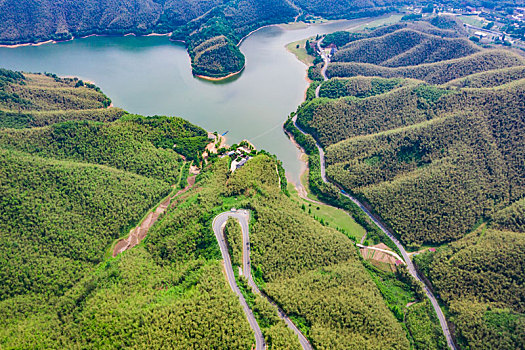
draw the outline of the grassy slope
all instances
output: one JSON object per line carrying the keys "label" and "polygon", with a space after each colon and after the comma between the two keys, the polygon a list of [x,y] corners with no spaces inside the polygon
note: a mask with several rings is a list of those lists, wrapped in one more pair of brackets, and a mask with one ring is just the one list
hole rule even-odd
{"label": "grassy slope", "polygon": [[[343,210],[330,206],[322,204],[313,203],[300,197],[297,192],[294,185],[289,184],[288,187],[292,199],[298,203],[298,204],[305,211],[311,216],[320,220],[330,226],[342,231],[346,234],[353,237],[358,241],[366,234],[366,230],[358,224],[355,221],[350,215]],[[307,196],[313,200],[318,201],[318,199],[312,194],[309,191]]]}
{"label": "grassy slope", "polygon": [[306,65],[308,66],[312,65],[315,58],[307,53],[305,47],[306,41],[309,39],[305,39],[290,43],[286,45],[286,49],[290,52],[295,55],[298,60],[302,62]]}

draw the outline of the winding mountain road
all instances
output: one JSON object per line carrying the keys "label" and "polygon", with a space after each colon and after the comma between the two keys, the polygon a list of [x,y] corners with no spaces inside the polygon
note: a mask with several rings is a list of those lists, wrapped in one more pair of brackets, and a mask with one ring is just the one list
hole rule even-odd
{"label": "winding mountain road", "polygon": [[263,334],[252,312],[237,285],[236,282],[229,253],[223,232],[228,218],[233,217],[240,221],[244,233],[243,223],[247,224],[246,218],[249,217],[249,213],[242,211],[237,212],[226,212],[218,215],[213,221],[212,226],[222,254],[227,279],[231,288],[237,295],[251,327],[254,332],[256,343],[256,350],[262,350],[266,349],[266,346]]}
{"label": "winding mountain road", "polygon": [[[237,293],[232,284],[238,289],[233,272],[226,242],[223,233],[227,220],[231,217],[238,220],[241,226],[241,230],[243,239],[243,273],[254,293],[256,293],[266,298],[269,302],[277,307],[279,316],[293,332],[297,335],[302,348],[305,350],[314,350],[306,338],[290,319],[278,305],[259,289],[253,280],[251,273],[250,254],[249,231],[249,212],[246,210],[238,210],[236,211],[224,212],[215,217],[213,224],[213,228],[221,249],[221,252],[226,265],[226,256],[227,258],[232,278],[227,274],[229,283],[233,290]],[[249,321],[252,316],[257,329],[260,329],[251,311],[244,309]],[[257,342],[257,350],[260,342],[264,348],[264,338],[261,333],[260,338]],[[257,332],[251,322],[249,322],[256,335],[256,341],[258,337]],[[241,295],[237,294],[242,298],[241,304],[244,300],[243,308],[246,303]]]}
{"label": "winding mountain road", "polygon": [[[321,74],[323,78],[324,81],[327,81],[328,79],[326,75],[326,71],[329,63],[329,59],[323,52],[321,46],[321,44],[324,39],[324,37],[317,42],[317,47],[320,55],[324,62],[324,64],[321,70]],[[319,98],[320,88],[322,84],[318,85],[315,91],[315,94],[316,98]]]}
{"label": "winding mountain road", "polygon": [[[433,307],[437,315],[443,332],[446,338],[449,348],[453,350],[457,350],[455,345],[445,317],[441,309],[437,300],[422,278],[420,277],[403,245],[397,239],[379,220],[376,216],[369,211],[358,199],[348,194],[338,186],[342,195],[348,198],[359,207],[382,232],[389,237],[399,250],[407,266],[409,273],[417,280],[423,284],[423,288]],[[326,183],[330,183],[326,177],[325,164],[325,155],[323,149],[316,140],[316,145],[319,151],[320,157],[320,162],[321,178]],[[299,131],[305,135],[308,135],[296,124],[297,116],[294,116],[293,121],[294,125]]]}

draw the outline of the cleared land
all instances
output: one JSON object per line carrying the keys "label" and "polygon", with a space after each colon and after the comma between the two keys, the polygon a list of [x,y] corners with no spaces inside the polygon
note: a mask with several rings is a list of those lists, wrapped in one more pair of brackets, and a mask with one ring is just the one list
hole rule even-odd
{"label": "cleared land", "polygon": [[305,65],[310,66],[312,65],[315,58],[307,53],[307,52],[305,48],[306,41],[309,39],[304,39],[294,42],[290,43],[286,45],[286,49],[297,57],[297,59],[305,64]]}

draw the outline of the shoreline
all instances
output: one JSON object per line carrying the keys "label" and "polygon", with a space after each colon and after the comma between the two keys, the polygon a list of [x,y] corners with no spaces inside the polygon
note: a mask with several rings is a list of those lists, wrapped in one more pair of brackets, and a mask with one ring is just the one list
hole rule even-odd
{"label": "shoreline", "polygon": [[[48,40],[46,41],[35,43],[30,43],[12,44],[13,45],[5,44],[0,44],[0,48],[14,48],[32,46],[40,46],[46,44],[54,44],[62,41]],[[74,39],[70,39],[69,40],[65,40],[62,42],[70,41]]]}
{"label": "shoreline", "polygon": [[208,81],[216,82],[225,80],[229,78],[231,78],[240,74],[244,71],[246,65],[244,65],[239,71],[232,73],[229,74],[223,77],[211,77],[203,75],[194,74],[195,77]]}
{"label": "shoreline", "polygon": [[262,29],[268,27],[281,25],[279,24],[270,24],[258,28],[254,30],[253,30],[244,36],[240,39],[236,46],[239,47],[243,42],[246,39],[251,35],[256,32]]}
{"label": "shoreline", "polygon": [[299,174],[298,181],[294,181],[290,180],[289,176],[286,176],[288,182],[293,184],[297,191],[301,194],[301,190],[307,191],[304,185],[301,181],[302,176],[309,170],[308,161],[308,156],[305,152],[303,148],[297,143],[292,134],[283,128],[283,130],[288,137],[291,142],[296,146],[300,153],[297,158],[302,164],[300,173]]}
{"label": "shoreline", "polygon": [[288,52],[295,56],[297,60],[303,64],[308,68],[314,65],[312,64],[314,63],[308,63],[298,58],[298,57],[293,51],[288,48],[288,45],[295,43],[296,42],[292,42],[290,43],[284,45],[286,46],[284,46],[287,52]]}
{"label": "shoreline", "polygon": [[[51,39],[35,43],[29,42],[24,42],[17,44],[0,44],[0,48],[15,48],[29,46],[38,46],[46,44],[54,44],[71,41],[77,39],[82,39],[92,37],[124,37],[128,36],[143,37],[166,36],[170,36],[173,32],[165,33],[157,33],[153,32],[148,34],[138,34],[131,32],[130,33],[120,34],[91,34],[78,37],[73,36],[69,39],[65,40],[55,40]],[[265,25],[253,30],[244,36],[240,39],[236,46],[239,47],[249,36],[262,29],[268,27],[277,26],[282,28],[285,30],[293,30],[293,28],[286,28],[286,25],[297,23],[304,23],[307,27],[315,24],[308,23],[304,22],[289,22],[285,23],[278,23]],[[347,19],[338,19],[336,20],[329,20],[325,22],[319,24],[323,25],[326,24],[344,21]],[[182,40],[174,40],[170,39],[170,41],[175,42],[186,43]],[[202,75],[203,79],[212,78],[203,76]],[[363,17],[366,18],[371,18],[369,17]]]}
{"label": "shoreline", "polygon": [[[35,43],[27,42],[28,43],[10,44],[0,44],[0,48],[15,48],[33,46],[40,46],[46,44],[54,44],[66,42],[71,41],[78,39],[83,39],[91,37],[125,37],[129,36],[142,37],[152,37],[169,36],[173,33],[151,33],[142,35],[138,35],[135,33],[131,32],[124,34],[91,34],[83,36],[75,37],[65,40],[55,40],[51,39]],[[179,41],[177,40],[170,40],[173,41]]]}
{"label": "shoreline", "polygon": [[[302,22],[294,22],[278,23],[265,25],[253,30],[241,38],[237,44],[238,47],[251,35],[260,30],[264,28],[275,26],[282,28],[284,30],[294,30],[294,28],[288,28],[285,26],[292,24],[302,23],[307,27],[314,25],[316,24],[313,24],[304,22],[300,21]],[[326,24],[339,22],[344,21],[346,21],[346,19],[339,19],[335,20],[327,20],[326,22],[320,23],[318,23],[323,25]]]}

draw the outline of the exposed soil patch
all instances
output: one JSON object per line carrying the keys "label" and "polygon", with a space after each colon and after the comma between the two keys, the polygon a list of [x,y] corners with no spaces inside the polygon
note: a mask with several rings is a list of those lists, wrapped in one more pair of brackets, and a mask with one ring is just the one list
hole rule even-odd
{"label": "exposed soil patch", "polygon": [[195,183],[195,176],[192,176],[187,179],[187,186],[183,189],[179,190],[175,195],[169,197],[159,204],[155,210],[149,213],[143,221],[136,227],[131,230],[127,238],[119,240],[114,247],[112,256],[114,257],[126,250],[130,249],[140,243],[146,236],[151,227],[168,208],[173,199],[174,199],[190,189]]}
{"label": "exposed soil patch", "polygon": [[[208,133],[208,137],[212,140],[206,147],[205,150],[202,155],[203,159],[206,164],[208,159],[209,154],[215,153],[216,154],[220,148],[225,147],[226,145],[226,139],[225,137],[221,135],[217,136],[216,135],[212,133]],[[219,144],[218,146],[216,145]]]}
{"label": "exposed soil patch", "polygon": [[197,166],[193,165],[191,165],[189,169],[189,173],[193,175],[197,175],[200,174],[200,170]]}
{"label": "exposed soil patch", "polygon": [[[395,266],[396,258],[388,253],[372,249],[366,248],[368,247],[364,247],[359,249],[364,259],[369,260],[372,264],[380,268],[389,266],[390,271],[395,272]],[[382,243],[372,246],[372,247],[381,249],[390,250],[390,248],[384,244]],[[375,265],[374,262],[379,263]]]}

